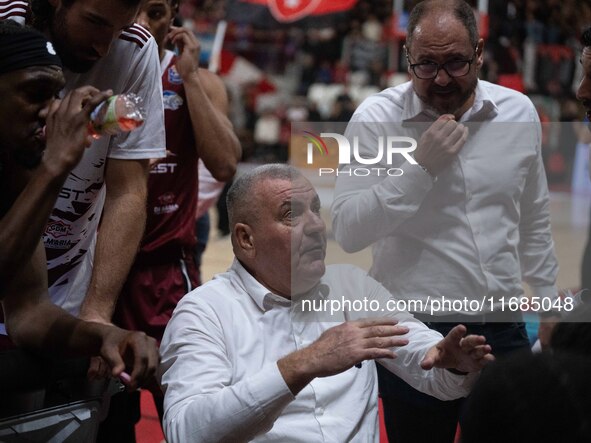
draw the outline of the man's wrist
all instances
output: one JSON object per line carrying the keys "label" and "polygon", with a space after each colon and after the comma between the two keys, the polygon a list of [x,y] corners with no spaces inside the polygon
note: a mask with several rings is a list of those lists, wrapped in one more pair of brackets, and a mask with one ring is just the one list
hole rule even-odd
{"label": "man's wrist", "polygon": [[47,161],[42,160],[40,165],[36,172],[41,180],[46,180],[49,186],[57,186],[61,189],[63,184],[71,170],[63,166],[58,166]]}
{"label": "man's wrist", "polygon": [[109,325],[112,325],[111,320],[111,316],[105,314],[93,309],[86,309],[82,306],[78,317],[83,320],[93,322]]}
{"label": "man's wrist", "polygon": [[188,86],[193,85],[197,86],[202,87],[201,78],[200,80],[199,74],[199,70],[195,70],[183,77],[183,83],[185,86],[190,85]]}
{"label": "man's wrist", "polygon": [[277,361],[278,368],[283,378],[293,395],[297,395],[302,389],[312,381],[315,377],[311,368],[301,350],[288,355]]}
{"label": "man's wrist", "polygon": [[426,167],[417,160],[416,157],[413,157],[417,165],[418,166],[427,174],[430,176],[434,183],[435,182],[437,181],[437,176],[434,174]]}

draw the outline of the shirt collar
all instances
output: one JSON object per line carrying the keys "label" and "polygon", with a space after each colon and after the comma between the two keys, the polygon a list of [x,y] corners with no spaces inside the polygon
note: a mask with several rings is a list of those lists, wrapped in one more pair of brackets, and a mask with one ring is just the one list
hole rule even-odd
{"label": "shirt collar", "polygon": [[253,277],[235,257],[234,259],[231,268],[237,275],[246,293],[251,297],[254,302],[262,311],[266,312],[276,306],[291,306],[291,300],[285,298],[276,294],[274,294]]}
{"label": "shirt collar", "polygon": [[[404,96],[404,100],[402,118],[402,122],[428,122],[436,120],[438,117],[434,111],[426,107],[422,101],[414,91],[411,81]],[[488,91],[478,79],[475,91],[475,99],[472,106],[464,115],[461,120],[464,121],[468,120],[473,120],[482,115],[489,117],[495,116],[498,112],[498,108]]]}

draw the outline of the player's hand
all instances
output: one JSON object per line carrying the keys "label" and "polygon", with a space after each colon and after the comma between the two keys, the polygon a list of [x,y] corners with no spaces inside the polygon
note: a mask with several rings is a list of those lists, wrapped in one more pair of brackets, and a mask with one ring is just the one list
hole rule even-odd
{"label": "player's hand", "polygon": [[420,138],[418,145],[414,153],[415,160],[422,166],[428,170],[431,175],[436,176],[448,166],[455,158],[464,145],[468,137],[468,128],[465,126],[456,122],[454,116],[450,114],[446,114],[439,117]]}
{"label": "player's hand", "polygon": [[[108,366],[110,371],[110,375],[115,378],[122,378],[124,382],[130,390],[136,389],[140,386],[148,384],[153,380],[159,363],[159,358],[156,340],[142,332],[127,331],[114,326],[104,326],[102,346],[101,345],[100,356]],[[128,381],[124,373],[131,375]],[[100,374],[100,367],[95,373]]]}
{"label": "player's hand", "polygon": [[185,82],[193,75],[198,73],[200,52],[200,45],[193,32],[185,28],[179,27],[171,27],[171,30],[167,36],[167,40],[177,47],[179,55],[178,56],[175,65],[178,73]]}
{"label": "player's hand", "polygon": [[90,85],[70,91],[62,100],[55,99],[51,104],[46,119],[45,135],[46,139],[46,146],[43,158],[44,165],[57,176],[62,176],[67,173],[79,163],[85,148],[91,144],[92,140],[88,133],[88,126],[91,113],[97,105],[112,95],[112,91],[100,91]]}

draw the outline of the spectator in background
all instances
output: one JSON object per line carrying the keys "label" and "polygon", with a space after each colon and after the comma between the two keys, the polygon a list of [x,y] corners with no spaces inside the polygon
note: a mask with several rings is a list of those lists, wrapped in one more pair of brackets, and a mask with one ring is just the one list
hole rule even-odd
{"label": "spectator in background", "polygon": [[[41,240],[41,236],[54,203],[69,172],[80,160],[91,139],[87,132],[90,114],[96,105],[109,96],[112,92],[100,92],[94,87],[83,87],[70,91],[61,101],[54,99],[65,83],[60,60],[52,46],[43,35],[29,28],[24,28],[10,21],[0,22],[0,164],[0,255],[0,298],[10,339],[19,346],[54,355],[74,354],[81,355],[101,355],[108,366],[108,373],[116,378],[125,370],[131,372],[130,389],[134,389],[154,375],[159,360],[154,340],[142,333],[125,331],[111,325],[79,320],[53,304],[47,296],[47,273],[45,253]],[[9,357],[6,351],[0,359]]]}
{"label": "spectator in background", "polygon": [[267,106],[262,109],[260,117],[256,121],[254,128],[255,154],[255,158],[263,163],[276,162],[279,157],[280,142],[281,120],[272,107]]}
{"label": "spectator in background", "polygon": [[348,122],[354,114],[355,110],[355,105],[351,98],[350,98],[348,94],[340,94],[336,99],[333,105],[329,119],[329,121],[340,122]]}
{"label": "spectator in background", "polygon": [[[200,45],[190,30],[170,26],[179,6],[177,0],[145,0],[142,5],[136,21],[153,35],[158,45],[162,79],[165,116],[167,157],[152,163],[148,183],[148,214],[146,228],[137,256],[122,291],[113,321],[130,329],[143,331],[159,341],[178,301],[188,292],[201,284],[194,261],[195,235],[195,221],[198,199],[198,158],[202,159],[205,165],[217,180],[228,181],[233,177],[241,150],[228,117],[228,98],[222,81],[214,74],[198,66]],[[135,441],[134,426],[139,416],[139,394],[124,394],[113,397],[112,404],[117,407],[101,427],[99,442]],[[157,387],[152,390],[157,408],[162,414],[162,395]],[[165,48],[167,41],[176,46],[179,55]]]}

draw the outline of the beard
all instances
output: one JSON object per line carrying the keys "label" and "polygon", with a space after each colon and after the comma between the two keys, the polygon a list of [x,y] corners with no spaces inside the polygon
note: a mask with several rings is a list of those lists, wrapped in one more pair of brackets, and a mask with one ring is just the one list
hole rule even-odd
{"label": "beard", "polygon": [[[14,137],[9,140],[5,139],[0,139],[0,164],[4,168],[12,168],[13,166],[27,170],[34,170],[41,162],[44,154],[45,146],[45,141],[34,140],[29,136],[26,138]],[[20,139],[20,143],[15,141]]]}
{"label": "beard", "polygon": [[86,73],[95,65],[96,61],[81,58],[76,55],[74,49],[70,43],[72,40],[66,20],[67,9],[63,6],[55,10],[55,14],[50,24],[50,30],[53,44],[65,68],[75,73]]}
{"label": "beard", "polygon": [[[427,90],[427,94],[419,94],[415,88],[415,92],[427,108],[431,109],[440,115],[447,114],[456,114],[466,103],[474,93],[478,79],[475,77],[471,83],[464,88],[455,83],[451,84],[444,88],[439,87],[434,84]],[[449,95],[449,100],[443,101],[437,92],[440,90],[444,90],[449,91],[451,87],[452,92]],[[439,97],[439,101],[434,100],[434,97]]]}
{"label": "beard", "polygon": [[41,162],[43,157],[44,147],[39,146],[31,149],[17,149],[13,151],[12,156],[14,163],[23,168],[27,170],[32,170],[38,167]]}

